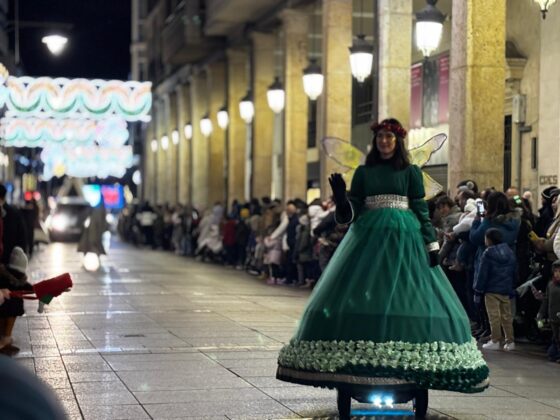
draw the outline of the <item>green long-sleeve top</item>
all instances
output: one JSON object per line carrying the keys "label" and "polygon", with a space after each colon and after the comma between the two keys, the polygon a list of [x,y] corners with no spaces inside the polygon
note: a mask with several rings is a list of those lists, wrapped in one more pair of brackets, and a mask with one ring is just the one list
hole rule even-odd
{"label": "green long-sleeve top", "polygon": [[429,217],[429,211],[425,198],[425,191],[421,169],[415,165],[411,165],[402,170],[397,170],[389,163],[384,163],[373,166],[359,166],[354,173],[348,198],[351,204],[353,213],[351,222],[359,217],[364,208],[365,197],[378,195],[391,194],[409,197],[409,206],[419,220],[424,241],[426,245],[436,243],[436,234]]}

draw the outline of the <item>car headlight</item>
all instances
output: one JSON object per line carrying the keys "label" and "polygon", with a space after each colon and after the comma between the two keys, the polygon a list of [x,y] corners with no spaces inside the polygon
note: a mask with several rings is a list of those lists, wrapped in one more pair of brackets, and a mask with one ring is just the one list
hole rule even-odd
{"label": "car headlight", "polygon": [[62,214],[57,214],[52,217],[50,226],[51,226],[53,230],[59,231],[63,231],[67,228],[69,224],[69,220],[68,217]]}

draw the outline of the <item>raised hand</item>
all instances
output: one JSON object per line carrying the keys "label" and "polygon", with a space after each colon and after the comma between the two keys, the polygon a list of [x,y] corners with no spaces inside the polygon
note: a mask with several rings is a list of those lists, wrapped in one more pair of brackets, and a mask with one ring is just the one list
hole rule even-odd
{"label": "raised hand", "polygon": [[345,201],[346,201],[346,184],[341,174],[337,173],[333,173],[329,178],[329,183],[333,192],[333,196],[335,203],[339,205]]}

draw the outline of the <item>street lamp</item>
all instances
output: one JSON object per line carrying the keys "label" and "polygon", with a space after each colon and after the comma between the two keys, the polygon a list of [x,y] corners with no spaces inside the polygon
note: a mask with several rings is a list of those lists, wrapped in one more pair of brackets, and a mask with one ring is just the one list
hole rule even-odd
{"label": "street lamp", "polygon": [[184,127],[184,131],[185,137],[187,140],[191,140],[193,136],[193,128],[191,123],[189,121]]}
{"label": "street lamp", "polygon": [[163,150],[166,151],[168,149],[169,145],[169,139],[167,135],[163,135],[161,139],[161,145]]}
{"label": "street lamp", "polygon": [[275,77],[274,81],[269,87],[267,93],[267,98],[268,104],[272,111],[277,114],[281,112],[285,106],[285,92],[282,84],[280,81],[279,77]]}
{"label": "street lamp", "polygon": [[153,153],[157,152],[158,146],[158,141],[155,139],[154,138],[151,142],[151,149]]}
{"label": "street lamp", "polygon": [[221,129],[225,130],[228,126],[229,122],[229,117],[228,112],[226,107],[224,105],[217,113],[217,119],[218,125]]}
{"label": "street lamp", "polygon": [[364,34],[358,34],[357,38],[349,48],[350,52],[350,63],[352,75],[356,78],[359,83],[362,83],[371,73],[373,61],[373,45],[367,42]]}
{"label": "street lamp", "polygon": [[208,114],[205,114],[201,120],[200,121],[200,125],[201,133],[202,133],[204,137],[209,137],[212,132],[213,128],[212,126],[212,122],[210,119]]}
{"label": "street lamp", "polygon": [[172,137],[172,141],[174,145],[178,145],[179,143],[180,138],[179,137],[179,133],[177,129],[173,130],[171,137]]}
{"label": "street lamp", "polygon": [[252,122],[254,115],[254,106],[252,100],[252,94],[249,90],[246,95],[241,100],[239,104],[240,115],[243,120],[248,124]]}
{"label": "street lamp", "polygon": [[429,57],[432,52],[438,48],[441,38],[443,26],[443,23],[446,17],[436,6],[437,0],[426,0],[427,4],[425,8],[420,11],[416,14],[416,22],[415,26],[416,38],[416,45],[422,52],[425,57]]}
{"label": "street lamp", "polygon": [[544,19],[546,19],[546,14],[551,6],[557,1],[555,0],[535,0],[536,3],[538,3],[541,11],[542,17]]}
{"label": "street lamp", "polygon": [[309,99],[313,101],[317,99],[321,94],[323,89],[324,77],[321,71],[321,67],[317,63],[315,59],[311,59],[309,66],[304,69],[303,84],[304,90]]}
{"label": "street lamp", "polygon": [[51,34],[53,35],[43,36],[42,41],[47,47],[52,54],[56,56],[61,54],[65,47],[68,41],[67,37],[57,34]]}

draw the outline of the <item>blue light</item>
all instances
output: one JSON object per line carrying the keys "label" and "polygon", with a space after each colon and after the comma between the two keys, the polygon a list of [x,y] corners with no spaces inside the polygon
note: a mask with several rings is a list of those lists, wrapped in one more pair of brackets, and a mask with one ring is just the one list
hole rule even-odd
{"label": "blue light", "polygon": [[383,416],[415,416],[414,412],[410,410],[372,410],[358,409],[356,410],[352,410],[351,413],[352,416],[368,416],[372,417]]}

